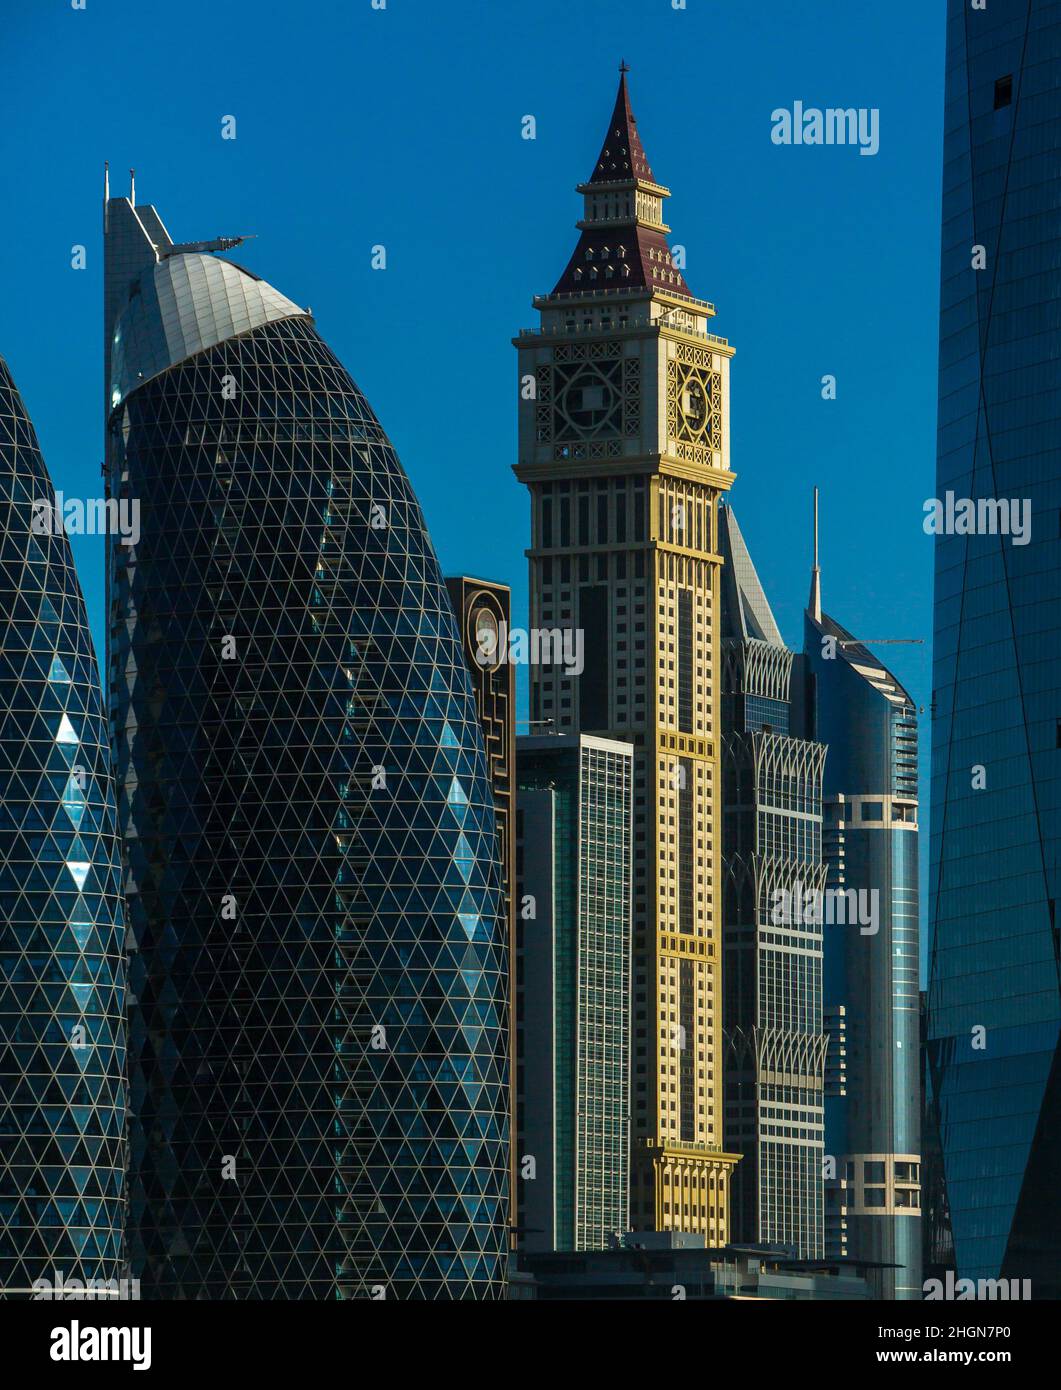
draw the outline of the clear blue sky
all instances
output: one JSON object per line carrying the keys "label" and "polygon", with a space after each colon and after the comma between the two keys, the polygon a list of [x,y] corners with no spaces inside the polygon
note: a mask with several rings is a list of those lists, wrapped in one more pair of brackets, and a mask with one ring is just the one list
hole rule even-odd
{"label": "clear blue sky", "polygon": [[[786,640],[798,645],[808,580],[810,488],[821,486],[824,606],[858,636],[926,638],[925,645],[878,648],[921,705],[930,703],[931,540],[922,533],[922,502],[933,494],[945,6],[941,0],[892,0],[883,6],[840,0],[688,0],[684,11],[664,0],[392,0],[379,12],[366,0],[88,0],[82,12],[62,0],[7,7],[0,42],[4,233],[0,246],[0,343],[33,416],[55,484],[72,496],[98,495],[102,444],[100,207],[103,160],[111,160],[113,192],[127,192],[127,167],[136,167],[138,201],[155,203],[175,240],[257,232],[235,257],[316,314],[319,329],[363,388],[397,447],[422,503],[443,567],[511,582],[517,616],[526,614],[526,493],[514,479],[517,370],[510,337],[535,321],[530,296],[552,289],[573,247],[581,202],[573,186],[590,174],[611,112],[620,58],[629,62],[633,106],[654,174],[673,190],[667,217],[687,253],[690,288],[719,307],[714,327],[733,342],[733,504]],[[799,99],[807,106],[879,107],[881,152],[772,145],[770,113]],[[74,541],[98,645],[102,646],[102,542]],[[87,246],[88,270],[70,269],[71,246]],[[387,246],[387,271],[371,270],[371,247]],[[837,376],[837,401],[821,400],[823,374]],[[237,117],[237,140],[220,139],[224,115]],[[536,116],[537,140],[521,139],[523,115]]]}

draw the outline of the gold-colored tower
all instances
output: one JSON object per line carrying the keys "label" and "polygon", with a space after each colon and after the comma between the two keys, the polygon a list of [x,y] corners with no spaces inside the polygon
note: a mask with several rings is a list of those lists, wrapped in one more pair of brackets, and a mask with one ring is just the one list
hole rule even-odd
{"label": "gold-colored tower", "polygon": [[532,631],[581,630],[585,654],[570,640],[563,663],[531,665],[531,717],[563,732],[582,731],[635,744],[632,1049],[631,1054],[631,1228],[703,1232],[715,1246],[729,1239],[729,1181],[737,1157],[722,1151],[721,843],[718,496],[734,482],[729,465],[729,344],[706,330],[715,308],[691,295],[683,275],[684,254],[669,244],[662,206],[670,192],[653,179],[631,110],[624,66],[609,128],[593,176],[578,188],[586,203],[577,247],[553,293],[534,298],[542,322],[516,339],[520,376],[519,459],[515,472],[531,492],[530,617]]}

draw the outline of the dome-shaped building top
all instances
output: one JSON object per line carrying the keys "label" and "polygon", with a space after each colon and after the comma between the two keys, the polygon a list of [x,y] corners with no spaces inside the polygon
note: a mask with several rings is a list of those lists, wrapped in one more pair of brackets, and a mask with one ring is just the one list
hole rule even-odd
{"label": "dome-shaped building top", "polygon": [[131,929],[132,1259],[148,1290],[174,1297],[500,1297],[507,1244],[507,964],[499,851],[484,747],[455,618],[420,509],[402,467],[368,402],[301,309],[234,265],[164,246],[157,214],[119,199],[108,204],[113,266],[133,265],[124,301],[115,271],[108,282],[113,398],[108,449],[114,494],[140,501],[140,543],[112,545],[112,699]]}

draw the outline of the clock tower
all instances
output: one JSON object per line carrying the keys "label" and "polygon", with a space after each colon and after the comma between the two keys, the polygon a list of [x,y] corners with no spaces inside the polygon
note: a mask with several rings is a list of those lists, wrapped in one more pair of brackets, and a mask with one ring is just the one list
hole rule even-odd
{"label": "clock tower", "polygon": [[630,105],[625,66],[598,164],[578,191],[585,200],[576,248],[554,291],[534,298],[541,324],[518,337],[520,385],[518,477],[531,491],[530,616],[532,630],[581,629],[583,661],[531,666],[531,718],[564,733],[581,732],[631,742],[635,747],[631,1049],[631,1226],[637,1230],[701,1231],[713,1246],[728,1240],[730,1176],[737,1157],[722,1151],[721,841],[718,498],[731,484],[729,426],[729,343],[707,330],[715,307],[693,296],[683,276],[684,256],[671,249],[662,210],[669,194],[650,169]]}

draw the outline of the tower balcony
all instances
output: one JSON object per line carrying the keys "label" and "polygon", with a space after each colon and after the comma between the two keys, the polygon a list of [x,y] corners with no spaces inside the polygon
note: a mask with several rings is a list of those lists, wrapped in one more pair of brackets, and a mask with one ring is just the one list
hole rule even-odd
{"label": "tower balcony", "polygon": [[[551,329],[539,328],[524,328],[519,330],[519,339],[564,339],[568,337],[614,335],[642,331],[647,328],[670,328],[687,336],[725,349],[729,347],[728,340],[724,337],[689,328],[683,325],[669,325],[664,316],[651,317],[643,315],[628,316],[622,325],[613,323],[607,328],[596,322],[590,325],[574,324]],[[567,298],[577,301],[581,296],[556,296],[560,299]]]}
{"label": "tower balcony", "polygon": [[[569,291],[559,291],[533,297],[533,306],[538,309],[561,307],[568,303],[582,303],[600,298],[623,298],[630,300],[636,297],[644,298],[652,295],[653,291],[642,286],[629,287],[623,284],[612,287],[602,286]],[[673,298],[680,299],[681,306],[710,317],[716,316],[716,306],[712,303],[683,293]]]}

